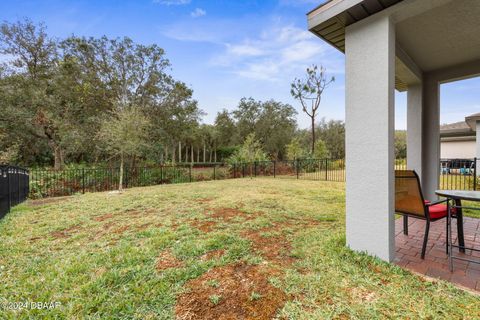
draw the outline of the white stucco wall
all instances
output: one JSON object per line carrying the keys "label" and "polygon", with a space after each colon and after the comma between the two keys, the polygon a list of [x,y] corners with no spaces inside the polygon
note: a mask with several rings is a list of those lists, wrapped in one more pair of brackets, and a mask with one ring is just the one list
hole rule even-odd
{"label": "white stucco wall", "polygon": [[346,28],[346,235],[347,245],[353,250],[366,252],[387,261],[393,260],[395,252],[394,247],[394,135],[394,83],[395,61],[395,28],[389,17],[380,17],[375,19],[372,17],[352,25]]}
{"label": "white stucco wall", "polygon": [[476,145],[475,141],[441,141],[441,158],[445,159],[446,158],[461,158],[465,159],[470,158],[474,158],[476,155]]}
{"label": "white stucco wall", "polygon": [[423,125],[423,88],[422,84],[409,86],[407,93],[407,163],[408,169],[415,170],[420,177],[422,177],[422,157],[423,149],[422,145]]}

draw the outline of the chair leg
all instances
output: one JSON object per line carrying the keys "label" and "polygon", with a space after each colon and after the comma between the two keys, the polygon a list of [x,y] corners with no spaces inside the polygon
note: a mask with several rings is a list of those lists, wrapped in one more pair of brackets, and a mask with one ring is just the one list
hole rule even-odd
{"label": "chair leg", "polygon": [[445,235],[446,241],[446,253],[448,256],[449,250],[449,235],[448,237],[449,229],[449,221],[447,216],[446,227],[446,237]]}
{"label": "chair leg", "polygon": [[403,218],[403,229],[404,235],[408,235],[408,216],[404,215]]}
{"label": "chair leg", "polygon": [[428,241],[428,237],[429,231],[430,221],[427,220],[426,222],[426,226],[424,240],[422,248],[421,259],[424,259],[426,250],[426,246]]}

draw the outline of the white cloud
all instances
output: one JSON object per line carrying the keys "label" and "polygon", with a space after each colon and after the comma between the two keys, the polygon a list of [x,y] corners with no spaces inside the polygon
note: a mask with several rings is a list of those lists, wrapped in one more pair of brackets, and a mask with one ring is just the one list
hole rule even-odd
{"label": "white cloud", "polygon": [[329,74],[338,74],[344,72],[343,57],[327,44],[316,37],[308,31],[284,20],[282,17],[272,16],[266,19],[252,21],[251,17],[241,17],[237,19],[200,19],[179,21],[162,29],[162,34],[170,38],[181,41],[204,42],[210,44],[211,56],[209,62],[210,66],[219,68],[224,72],[231,73],[243,78],[274,81],[292,79],[296,76],[301,76],[307,66],[314,64],[321,64],[325,66]]}
{"label": "white cloud", "polygon": [[318,6],[328,1],[326,0],[322,0],[324,1],[318,0],[279,0],[279,4],[285,6],[300,6],[307,5]]}
{"label": "white cloud", "polygon": [[251,44],[245,43],[241,44],[239,44],[233,45],[227,44],[227,50],[230,54],[240,56],[260,56],[265,54],[265,53],[261,48],[255,47],[256,46]]}
{"label": "white cloud", "polygon": [[243,39],[238,42],[225,44],[225,51],[213,57],[211,61],[213,65],[229,68],[233,73],[243,77],[258,80],[265,80],[276,81],[287,78],[292,77],[292,73],[300,69],[303,70],[309,65],[314,63],[318,64],[323,63],[328,69],[329,73],[343,72],[343,65],[335,60],[337,55],[330,59],[328,54],[331,50],[328,45],[313,36],[309,32],[292,25],[281,25],[267,28],[260,32],[258,37]]}
{"label": "white cloud", "polygon": [[153,0],[153,3],[156,3],[169,6],[172,5],[185,5],[190,3],[192,1],[190,0]]}
{"label": "white cloud", "polygon": [[200,8],[196,8],[195,10],[190,13],[191,17],[195,18],[199,17],[204,16],[206,15],[206,11]]}

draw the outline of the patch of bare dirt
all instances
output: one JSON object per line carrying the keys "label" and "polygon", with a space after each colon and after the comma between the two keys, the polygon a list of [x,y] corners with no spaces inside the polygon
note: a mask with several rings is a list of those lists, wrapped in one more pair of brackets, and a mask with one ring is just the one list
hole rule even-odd
{"label": "patch of bare dirt", "polygon": [[262,214],[260,213],[251,213],[253,214],[246,213],[236,208],[207,208],[205,213],[208,218],[213,220],[200,220],[196,219],[191,221],[191,225],[196,228],[203,232],[211,232],[216,225],[220,222],[228,222],[238,217],[242,218],[246,221],[254,219]]}
{"label": "patch of bare dirt", "polygon": [[210,251],[201,256],[200,258],[202,261],[206,261],[214,259],[217,259],[223,256],[225,252],[225,250],[221,249],[217,250]]}
{"label": "patch of bare dirt", "polygon": [[113,222],[107,222],[103,224],[100,230],[95,232],[96,233],[90,236],[90,240],[96,240],[100,239],[104,235],[113,233],[114,228],[118,225],[117,224]]}
{"label": "patch of bare dirt", "polygon": [[59,231],[54,231],[49,234],[56,239],[64,238],[68,238],[70,237],[76,232],[82,229],[81,224],[78,224]]}
{"label": "patch of bare dirt", "polygon": [[129,230],[129,226],[125,225],[126,226],[122,226],[113,230],[112,229],[112,233],[116,234],[120,234],[124,233],[128,228]]}
{"label": "patch of bare dirt", "polygon": [[290,265],[296,260],[290,254],[292,247],[289,241],[282,235],[267,235],[261,234],[267,231],[272,231],[281,230],[280,226],[277,225],[272,228],[266,228],[258,230],[249,230],[243,233],[242,236],[250,240],[252,244],[253,249],[260,254],[263,258],[276,264],[284,266],[286,265]]}
{"label": "patch of bare dirt", "polygon": [[34,200],[30,200],[26,203],[31,206],[40,206],[48,204],[58,203],[61,202],[66,201],[71,197],[54,197],[50,198],[40,199]]}
{"label": "patch of bare dirt", "polygon": [[200,221],[196,220],[192,222],[191,225],[196,228],[203,232],[211,232],[214,227],[216,226],[217,222],[213,221]]}
{"label": "patch of bare dirt", "polygon": [[94,217],[93,220],[100,222],[103,221],[110,219],[111,219],[115,216],[114,215],[113,213],[108,213],[106,214]]}
{"label": "patch of bare dirt", "polygon": [[258,212],[249,214],[242,211],[236,208],[209,208],[208,211],[213,211],[213,213],[207,213],[208,217],[216,219],[220,219],[226,222],[227,222],[237,217],[241,217],[245,219],[246,220],[251,220],[261,215],[262,214]]}
{"label": "patch of bare dirt", "polygon": [[183,265],[182,261],[178,260],[169,250],[164,250],[159,256],[157,261],[156,268],[159,271],[163,271],[167,269],[174,268],[182,267]]}
{"label": "patch of bare dirt", "polygon": [[196,199],[196,202],[202,204],[207,203],[213,200],[214,199],[208,198],[200,198]]}
{"label": "patch of bare dirt", "polygon": [[271,271],[264,266],[253,266],[238,262],[238,264],[215,268],[196,279],[189,281],[187,285],[189,291],[178,298],[175,308],[176,317],[181,320],[200,319],[252,319],[260,320],[273,319],[279,310],[285,303],[287,296],[283,291],[271,285],[267,279]]}

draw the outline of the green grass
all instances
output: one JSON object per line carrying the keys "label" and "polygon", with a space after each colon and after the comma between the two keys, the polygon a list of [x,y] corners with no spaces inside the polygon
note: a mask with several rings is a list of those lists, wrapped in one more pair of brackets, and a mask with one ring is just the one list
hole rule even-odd
{"label": "green grass", "polygon": [[[60,302],[60,307],[49,310],[0,310],[0,319],[66,318],[71,319],[175,319],[175,303],[179,296],[189,291],[189,280],[196,279],[214,268],[243,262],[274,270],[268,278],[269,283],[285,292],[287,298],[278,311],[278,316],[290,319],[324,319],[335,318],[380,319],[386,318],[475,319],[480,313],[480,299],[445,282],[429,282],[398,267],[349,250],[345,246],[344,221],[344,183],[272,179],[238,179],[129,189],[121,195],[102,193],[78,195],[55,202],[32,206],[28,203],[18,206],[0,222],[0,308],[6,302],[27,301]],[[271,259],[257,248],[249,233],[271,245],[279,235],[291,245],[282,249],[292,263],[283,263],[285,259]],[[222,279],[208,281],[206,286],[219,292],[204,299],[209,308],[223,305]],[[263,292],[253,290],[247,294],[251,303],[260,304],[269,299]],[[176,263],[167,268],[158,268],[159,257],[172,257]],[[242,213],[224,219],[217,216],[216,212],[228,208]],[[223,252],[208,259],[203,257],[214,252]]]}

